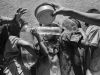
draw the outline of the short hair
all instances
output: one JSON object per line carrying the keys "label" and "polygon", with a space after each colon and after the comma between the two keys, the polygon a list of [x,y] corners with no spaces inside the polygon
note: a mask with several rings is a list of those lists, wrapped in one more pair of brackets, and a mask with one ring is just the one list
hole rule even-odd
{"label": "short hair", "polygon": [[[71,17],[70,17],[67,19],[63,20],[62,26],[66,28],[67,30],[72,31],[77,29],[79,25],[80,24],[81,24],[78,20]],[[75,27],[75,29],[72,28]]]}
{"label": "short hair", "polygon": [[[93,13],[100,14],[100,11],[98,9],[92,8],[94,9],[90,9],[86,12],[89,13]],[[89,26],[89,24],[87,23],[84,24],[87,26]]]}
{"label": "short hair", "polygon": [[95,9],[90,9],[86,12],[89,13],[95,13],[100,14],[100,11],[99,10],[94,8]]}

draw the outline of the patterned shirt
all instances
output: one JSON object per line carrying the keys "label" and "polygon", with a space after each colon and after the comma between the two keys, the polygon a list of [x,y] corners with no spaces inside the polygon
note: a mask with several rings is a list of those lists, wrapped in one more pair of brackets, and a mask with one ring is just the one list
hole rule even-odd
{"label": "patterned shirt", "polygon": [[89,67],[91,71],[99,71],[100,69],[100,65],[99,67],[100,61],[100,48],[99,44],[100,46],[99,40],[100,42],[100,27],[93,25],[91,27],[90,25],[86,31],[87,39],[89,43],[91,46],[90,45],[89,49],[91,53],[91,60],[89,64],[91,65]]}

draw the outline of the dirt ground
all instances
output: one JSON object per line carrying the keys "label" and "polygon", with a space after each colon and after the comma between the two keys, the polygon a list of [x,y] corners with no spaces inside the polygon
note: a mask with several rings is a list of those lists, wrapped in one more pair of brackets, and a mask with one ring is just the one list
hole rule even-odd
{"label": "dirt ground", "polygon": [[[28,9],[27,12],[23,17],[27,21],[32,25],[36,25],[38,23],[35,17],[34,16],[34,11],[36,7],[40,4],[44,2],[54,2],[60,4],[65,7],[75,9],[82,11],[84,11],[84,12],[91,8],[95,8],[100,9],[100,0],[0,0],[0,15],[11,17],[13,17],[13,16],[18,8],[22,7],[23,8],[27,8]],[[58,21],[61,19],[58,17],[57,20]]]}

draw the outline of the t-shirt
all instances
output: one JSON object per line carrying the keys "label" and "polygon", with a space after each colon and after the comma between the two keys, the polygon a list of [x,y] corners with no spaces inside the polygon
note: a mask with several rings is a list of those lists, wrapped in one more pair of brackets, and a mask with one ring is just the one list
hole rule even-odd
{"label": "t-shirt", "polygon": [[91,55],[90,68],[89,66],[90,70],[95,71],[96,71],[100,70],[100,65],[99,67],[100,61],[100,48],[99,43],[100,45],[99,40],[100,42],[100,27],[94,25],[90,26],[89,26],[86,31],[87,39],[90,45],[91,45],[88,50],[90,50]]}
{"label": "t-shirt", "polygon": [[[75,54],[79,54],[78,49],[78,42],[81,37],[81,35],[79,34],[72,34],[72,32],[67,30],[66,30],[62,33],[61,38],[61,46],[60,44],[61,48],[60,57],[60,62],[62,75],[69,75],[69,74],[71,70],[71,64],[73,60]],[[76,61],[77,61],[77,60],[76,59]]]}
{"label": "t-shirt", "polygon": [[97,46],[99,42],[99,36],[100,32],[98,31],[100,31],[100,27],[92,25],[93,26],[89,26],[86,31],[87,39],[88,37],[88,42],[92,45],[93,45]]}
{"label": "t-shirt", "polygon": [[[57,54],[55,54],[55,52],[56,50],[53,49],[58,46],[54,43],[54,44],[53,43],[52,44],[50,42],[48,42],[48,46],[46,42],[44,42],[45,45],[50,53],[51,52],[52,55],[54,53],[54,55],[53,56],[49,54],[48,55],[44,55],[43,54],[39,56],[38,63],[37,63],[37,67],[36,67],[36,75],[61,75],[61,72],[60,72],[60,64],[59,64],[59,59]],[[56,49],[57,49],[57,48]]]}
{"label": "t-shirt", "polygon": [[37,59],[37,56],[34,50],[34,54],[30,54],[27,49],[24,48],[20,46],[15,45],[14,47],[13,45],[9,39],[8,40],[7,42],[6,42],[4,55],[6,63],[5,64],[6,68],[14,59],[18,59],[17,60],[21,65],[23,63],[25,67],[29,69],[35,64]]}
{"label": "t-shirt", "polygon": [[5,48],[4,56],[6,60],[9,60],[13,58],[18,56],[20,53],[20,52],[17,47],[11,47],[13,46],[10,41],[9,39],[6,43]]}
{"label": "t-shirt", "polygon": [[[49,56],[39,59],[40,62],[37,64],[38,66],[36,69],[36,75],[61,75],[60,69],[59,60],[57,55],[56,54],[53,58],[53,60],[51,56],[51,60],[47,57]],[[55,62],[52,62],[53,61]]]}

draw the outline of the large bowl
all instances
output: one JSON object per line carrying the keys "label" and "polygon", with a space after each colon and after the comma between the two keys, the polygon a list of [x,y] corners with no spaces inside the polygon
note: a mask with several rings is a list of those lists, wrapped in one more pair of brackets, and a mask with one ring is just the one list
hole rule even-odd
{"label": "large bowl", "polygon": [[35,12],[35,16],[40,24],[50,24],[54,21],[55,17],[53,16],[52,15],[54,11],[54,7],[49,4],[43,4],[45,5],[41,5],[36,8]]}

